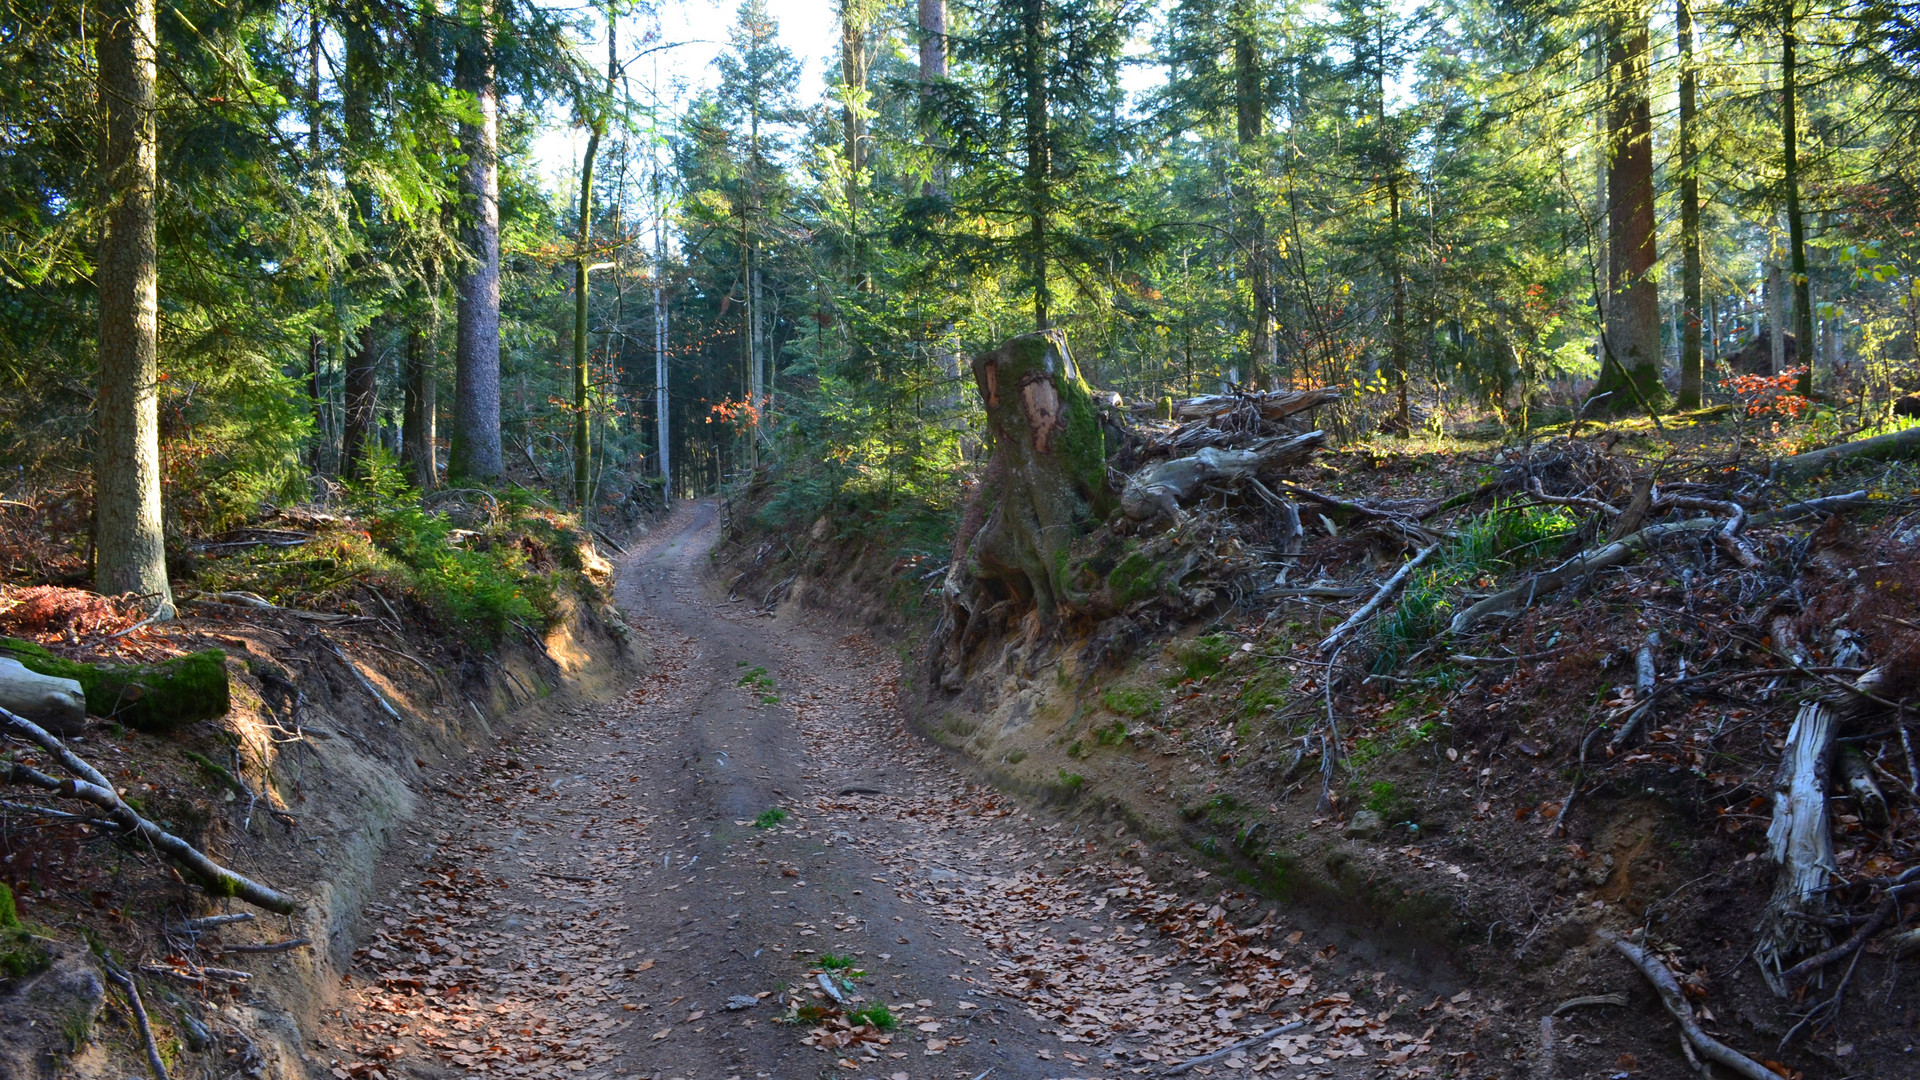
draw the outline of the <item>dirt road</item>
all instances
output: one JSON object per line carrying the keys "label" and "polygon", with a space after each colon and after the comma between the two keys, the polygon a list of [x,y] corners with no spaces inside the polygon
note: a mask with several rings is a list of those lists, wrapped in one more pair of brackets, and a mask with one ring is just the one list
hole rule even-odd
{"label": "dirt road", "polygon": [[[867,1079],[1145,1075],[1297,1018],[1308,1021],[1286,1036],[1213,1063],[1203,1075],[1342,1076],[1412,1074],[1438,1059],[1418,1030],[1467,1006],[1416,1000],[1384,973],[1351,970],[1249,901],[1224,892],[1196,901],[1161,890],[1125,858],[1134,838],[1051,819],[963,778],[936,747],[908,732],[895,703],[899,660],[866,638],[805,617],[761,617],[719,595],[707,570],[719,510],[701,503],[680,512],[623,563],[618,599],[655,654],[654,668],[626,695],[514,740],[434,783],[433,806],[387,863],[350,984],[309,1060],[342,1079],[457,1076],[780,1080],[831,1075]],[[884,1004],[895,1024],[858,1024],[836,1015]]]}

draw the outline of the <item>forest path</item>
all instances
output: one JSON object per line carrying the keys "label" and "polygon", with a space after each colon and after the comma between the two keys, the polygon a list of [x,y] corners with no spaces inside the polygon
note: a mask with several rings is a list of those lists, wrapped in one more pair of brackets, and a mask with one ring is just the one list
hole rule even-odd
{"label": "forest path", "polygon": [[[1409,1000],[1378,977],[1337,994],[1325,953],[1276,928],[1235,936],[1226,910],[1159,892],[1136,866],[1112,864],[1113,837],[1095,842],[962,777],[938,749],[907,730],[896,703],[899,660],[861,634],[846,634],[808,616],[767,618],[717,593],[706,559],[718,535],[718,507],[708,501],[681,509],[623,562],[616,599],[654,651],[654,669],[621,699],[576,709],[543,735],[513,737],[435,785],[429,806],[384,865],[353,975],[311,1058],[342,1080],[471,1075],[599,1080],[779,1080],[832,1076],[869,1080],[1142,1075],[1273,1025],[1253,1004],[1284,1012],[1318,1003],[1298,1042],[1220,1063],[1213,1076],[1378,1075],[1369,1059],[1426,1050],[1425,1040],[1388,1031],[1355,996]],[[885,1002],[901,1025],[889,1035],[779,1022],[790,994],[823,1006],[819,972],[828,954],[855,962],[854,1007]],[[789,816],[775,824],[753,822],[774,806]]]}

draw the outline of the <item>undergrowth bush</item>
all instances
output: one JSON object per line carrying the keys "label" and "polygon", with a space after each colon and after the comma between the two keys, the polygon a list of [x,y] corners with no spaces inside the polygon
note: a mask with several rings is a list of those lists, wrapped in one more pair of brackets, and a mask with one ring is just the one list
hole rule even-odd
{"label": "undergrowth bush", "polygon": [[566,517],[531,502],[516,490],[489,494],[498,506],[488,525],[461,531],[446,513],[426,509],[391,455],[383,450],[373,454],[365,481],[349,487],[350,518],[300,548],[256,548],[206,565],[200,572],[201,584],[212,589],[242,589],[258,592],[275,602],[299,607],[339,600],[355,586],[402,591],[423,606],[444,626],[495,643],[520,624],[546,626],[559,616],[559,590],[584,570],[580,554],[584,538]]}
{"label": "undergrowth bush", "polygon": [[1502,573],[1553,554],[1580,525],[1577,518],[1562,508],[1501,505],[1463,521],[1436,558],[1413,575],[1395,606],[1376,621],[1375,635],[1379,650],[1372,669],[1378,673],[1394,670],[1409,653],[1422,647],[1451,620],[1463,587],[1491,588]]}

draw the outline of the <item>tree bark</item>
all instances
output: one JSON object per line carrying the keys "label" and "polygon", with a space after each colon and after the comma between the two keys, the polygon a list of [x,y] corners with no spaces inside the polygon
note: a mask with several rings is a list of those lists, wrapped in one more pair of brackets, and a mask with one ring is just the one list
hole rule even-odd
{"label": "tree bark", "polygon": [[403,444],[407,470],[414,485],[422,491],[432,490],[438,483],[437,436],[437,381],[434,327],[430,320],[425,326],[417,322],[409,331],[406,354],[406,373],[403,409]]}
{"label": "tree bark", "polygon": [[1796,389],[1800,395],[1812,395],[1815,349],[1813,319],[1803,217],[1800,201],[1800,179],[1797,149],[1797,42],[1794,0],[1782,0],[1782,128],[1784,167],[1783,183],[1785,188],[1794,306],[1794,333],[1798,351],[1797,361],[1800,368]]}
{"label": "tree bark", "polygon": [[[930,99],[937,84],[947,78],[948,68],[947,13],[945,0],[918,0],[919,34],[919,80],[923,98]],[[926,194],[944,193],[947,181],[944,159],[937,159],[926,186]],[[933,143],[933,132],[928,132],[928,142]]]}
{"label": "tree bark", "polygon": [[1045,331],[1050,325],[1051,296],[1048,281],[1048,246],[1050,226],[1050,110],[1048,60],[1044,0],[1026,0],[1023,10],[1026,150],[1023,176],[1028,205],[1028,259],[1034,307],[1036,331]]}
{"label": "tree bark", "polygon": [[1092,523],[1105,519],[1117,503],[1107,477],[1104,435],[1087,386],[1073,361],[1062,330],[1023,334],[974,359],[972,367],[988,423],[993,450],[986,481],[955,538],[955,556],[945,589],[950,607],[962,610],[955,631],[961,634],[979,593],[1032,605],[1048,620],[1079,597],[1068,576],[1069,544]]}
{"label": "tree bark", "polygon": [[1265,82],[1258,36],[1254,0],[1234,0],[1232,15],[1236,140],[1240,173],[1235,196],[1247,223],[1244,275],[1250,290],[1249,346],[1246,384],[1263,390],[1274,346],[1271,285],[1264,214],[1257,203],[1258,193],[1249,179],[1260,175],[1259,147],[1264,134],[1266,115]]}
{"label": "tree bark", "polygon": [[463,0],[462,13],[468,25],[455,56],[459,89],[474,95],[479,122],[461,122],[458,132],[461,150],[468,158],[459,175],[466,220],[462,238],[475,263],[462,270],[457,282],[454,426],[448,471],[455,477],[483,481],[499,478],[503,470],[500,423],[500,289],[497,97],[490,25],[492,12],[489,0]]}
{"label": "tree bark", "polygon": [[870,15],[866,0],[840,0],[843,150],[848,169],[845,191],[848,207],[849,255],[849,281],[855,289],[863,292],[872,290],[872,279],[867,267],[860,218],[862,195],[861,174],[866,166],[869,145],[865,108],[868,71],[867,43]]}
{"label": "tree bark", "polygon": [[369,323],[361,328],[355,337],[344,366],[344,414],[341,477],[350,480],[363,480],[368,457],[377,444],[378,383],[376,370],[379,351],[375,323]]}
{"label": "tree bark", "polygon": [[99,302],[99,387],[95,409],[100,441],[95,464],[96,588],[105,595],[131,593],[156,600],[155,618],[171,618],[174,609],[166,568],[162,510],[157,395],[157,270],[156,8],[154,0],[127,0],[109,4],[99,13],[98,92],[105,123],[99,161],[109,196],[96,276]]}
{"label": "tree bark", "polygon": [[1679,408],[1696,409],[1701,406],[1704,378],[1702,351],[1700,216],[1696,150],[1694,144],[1697,78],[1693,58],[1693,31],[1689,0],[1676,0],[1676,29],[1680,65],[1678,117],[1683,302],[1681,336]]}
{"label": "tree bark", "polygon": [[1637,6],[1625,15],[1617,16],[1608,31],[1608,58],[1610,67],[1608,124],[1611,162],[1608,172],[1608,291],[1604,367],[1594,393],[1612,395],[1599,403],[1601,412],[1616,414],[1660,407],[1667,399],[1660,373],[1661,327],[1657,287],[1652,276],[1656,263],[1651,109],[1648,86],[1649,37],[1646,12]]}

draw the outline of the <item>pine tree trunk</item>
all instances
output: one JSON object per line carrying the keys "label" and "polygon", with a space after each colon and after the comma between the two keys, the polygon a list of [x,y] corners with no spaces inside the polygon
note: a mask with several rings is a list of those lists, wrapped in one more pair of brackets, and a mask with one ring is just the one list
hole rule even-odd
{"label": "pine tree trunk", "polygon": [[[919,47],[919,76],[923,97],[931,97],[935,84],[947,78],[947,14],[945,0],[918,0],[918,9],[920,36]],[[938,160],[933,168],[926,189],[928,193],[943,193],[946,187],[947,177],[944,160]],[[929,131],[928,143],[934,142]]]}
{"label": "pine tree trunk", "polygon": [[1250,291],[1249,347],[1246,383],[1262,388],[1273,346],[1270,272],[1268,268],[1264,216],[1257,202],[1258,194],[1248,179],[1261,174],[1258,150],[1265,129],[1266,109],[1264,81],[1253,0],[1235,0],[1232,16],[1234,23],[1234,93],[1239,176],[1234,197],[1247,222],[1247,249],[1243,272]]}
{"label": "pine tree trunk", "polygon": [[1689,0],[1676,0],[1676,25],[1680,63],[1678,131],[1680,166],[1681,239],[1684,259],[1680,370],[1679,409],[1697,409],[1701,405],[1703,386],[1701,295],[1702,263],[1700,245],[1700,217],[1696,154],[1693,141],[1696,110],[1696,75],[1693,65],[1693,34]]}
{"label": "pine tree trunk", "polygon": [[344,414],[341,477],[348,480],[364,479],[367,462],[372,450],[377,446],[378,395],[377,364],[380,353],[375,323],[369,323],[358,331],[344,366]]}
{"label": "pine tree trunk", "polygon": [[[376,369],[380,353],[373,323],[361,326],[347,352],[343,367],[344,415],[340,476],[349,480],[362,480],[369,452],[377,437],[378,382]],[[343,115],[347,145],[364,153],[376,137],[371,106],[380,72],[370,29],[361,20],[350,18],[342,28],[345,59],[342,83]],[[373,253],[376,208],[371,187],[350,168],[348,174],[349,197],[364,248],[351,257],[350,268],[354,285],[361,289],[374,288]]]}
{"label": "pine tree trunk", "polygon": [[500,421],[500,286],[497,100],[490,28],[491,8],[487,0],[463,0],[462,13],[469,25],[456,59],[459,88],[475,95],[479,122],[459,124],[460,147],[468,159],[459,176],[465,221],[462,240],[476,263],[462,270],[457,282],[455,396],[449,471],[455,477],[485,481],[499,478],[503,470]]}
{"label": "pine tree trunk", "polygon": [[406,353],[406,371],[403,410],[403,444],[408,475],[415,487],[425,492],[438,485],[437,436],[437,386],[433,326],[417,323],[409,329]]}
{"label": "pine tree trunk", "polygon": [[1593,393],[1610,395],[1598,403],[1600,412],[1614,414],[1658,410],[1667,399],[1661,376],[1661,322],[1657,286],[1652,276],[1656,263],[1651,108],[1648,93],[1649,36],[1645,11],[1637,8],[1609,27],[1610,98],[1608,119],[1611,166],[1608,172],[1608,260],[1609,298],[1606,311],[1605,366]]}
{"label": "pine tree trunk", "polygon": [[98,90],[104,125],[99,167],[109,194],[96,274],[99,306],[99,387],[96,408],[99,442],[95,468],[96,590],[111,595],[130,593],[156,600],[156,617],[171,618],[173,607],[166,567],[162,512],[157,393],[157,270],[156,7],[153,0],[127,0],[99,11]]}
{"label": "pine tree trunk", "polygon": [[1048,281],[1050,213],[1050,112],[1048,66],[1044,0],[1026,0],[1023,11],[1026,149],[1024,173],[1029,219],[1028,257],[1033,293],[1036,331],[1049,328],[1051,297]]}
{"label": "pine tree trunk", "polygon": [[1767,275],[1763,287],[1766,325],[1769,335],[1770,361],[1770,374],[1779,376],[1786,368],[1785,289],[1781,267],[1770,259]]}
{"label": "pine tree trunk", "polygon": [[864,292],[872,289],[872,278],[866,265],[865,245],[860,218],[862,197],[861,172],[865,169],[868,153],[867,121],[864,112],[868,73],[867,44],[869,15],[865,0],[841,0],[841,59],[844,100],[842,104],[843,150],[848,168],[845,191],[848,207],[849,253],[849,282],[855,289]]}
{"label": "pine tree trunk", "polygon": [[1800,179],[1797,149],[1797,39],[1795,24],[1794,0],[1782,0],[1782,109],[1781,114],[1784,166],[1783,182],[1786,196],[1794,308],[1793,328],[1797,349],[1796,365],[1801,369],[1796,388],[1799,394],[1812,394],[1815,344],[1803,215],[1800,203]]}
{"label": "pine tree trunk", "polygon": [[600,124],[596,123],[590,134],[581,168],[577,250],[575,265],[575,303],[573,333],[573,480],[575,504],[584,521],[590,518],[592,492],[589,348],[589,271],[593,169],[602,133]]}

